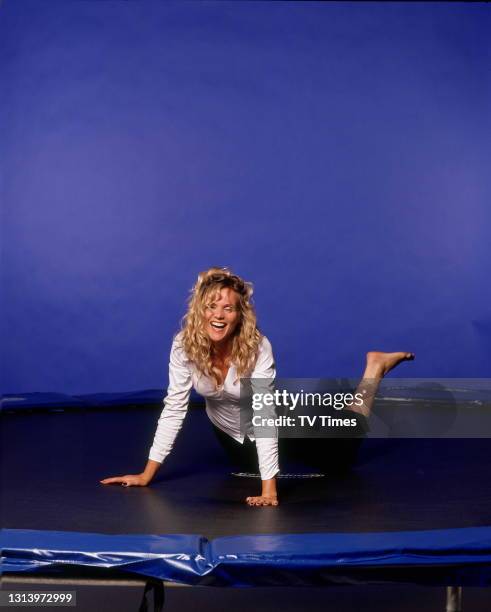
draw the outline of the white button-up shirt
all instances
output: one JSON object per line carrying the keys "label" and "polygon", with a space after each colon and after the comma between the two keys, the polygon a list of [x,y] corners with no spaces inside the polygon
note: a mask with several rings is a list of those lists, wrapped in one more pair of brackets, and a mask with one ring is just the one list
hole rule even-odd
{"label": "white button-up shirt", "polygon": [[[174,340],[170,354],[169,375],[169,384],[162,411],[149,455],[150,459],[161,463],[171,451],[188,409],[190,393],[193,387],[201,395],[205,397],[207,415],[214,425],[240,443],[244,443],[244,436],[240,430],[240,384],[235,366],[231,363],[223,385],[217,389],[212,379],[200,373],[186,355],[182,346],[180,333]],[[257,437],[256,444],[261,480],[271,479],[279,472],[277,437]],[[267,338],[263,336],[259,346],[258,357],[250,378],[274,380],[276,373],[271,344]],[[254,441],[253,436],[248,432],[248,437]]]}

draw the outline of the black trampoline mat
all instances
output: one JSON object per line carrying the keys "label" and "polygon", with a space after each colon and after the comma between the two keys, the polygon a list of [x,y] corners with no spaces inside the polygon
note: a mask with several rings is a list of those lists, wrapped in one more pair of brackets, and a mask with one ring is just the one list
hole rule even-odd
{"label": "black trampoline mat", "polygon": [[211,539],[219,536],[272,533],[399,531],[491,525],[491,469],[489,440],[365,440],[354,468],[348,475],[299,480],[282,480],[279,485],[280,507],[258,508],[246,506],[246,496],[259,494],[260,480],[232,477],[225,455],[215,439],[211,426],[203,409],[190,410],[172,453],[165,462],[152,486],[144,488],[99,485],[99,480],[105,477],[141,471],[145,465],[160,409],[135,408],[81,411],[17,413],[4,415],[2,422],[2,527],[16,529],[57,530],[108,533],[201,534]]}

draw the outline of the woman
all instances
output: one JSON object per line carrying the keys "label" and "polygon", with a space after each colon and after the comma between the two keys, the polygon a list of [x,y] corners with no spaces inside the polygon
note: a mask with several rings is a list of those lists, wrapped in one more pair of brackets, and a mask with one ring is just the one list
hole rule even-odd
{"label": "woman", "polygon": [[[258,330],[255,312],[251,300],[253,286],[225,268],[212,268],[200,274],[191,294],[187,313],[184,318],[181,332],[175,337],[170,354],[169,386],[146,467],[142,473],[103,479],[102,484],[121,484],[125,486],[144,486],[148,485],[171,450],[186,413],[192,388],[205,397],[207,414],[219,439],[227,450],[244,466],[250,466],[251,447],[257,457],[262,484],[261,495],[245,498],[250,506],[278,506],[276,478],[278,471],[278,440],[274,437],[254,437],[250,433],[245,437],[241,431],[239,415],[240,377],[274,380],[276,373],[271,344]],[[409,353],[371,353],[367,354],[367,367],[362,381],[371,380],[363,389],[365,399],[363,406],[351,409],[368,417],[379,380],[399,362],[415,357]]]}

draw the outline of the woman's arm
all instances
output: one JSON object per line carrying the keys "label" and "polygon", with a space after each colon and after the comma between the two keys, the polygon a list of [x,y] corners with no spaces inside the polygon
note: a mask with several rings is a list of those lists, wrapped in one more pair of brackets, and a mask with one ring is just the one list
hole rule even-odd
{"label": "woman's arm", "polygon": [[[248,505],[261,506],[278,506],[278,497],[276,479],[276,475],[279,471],[278,448],[278,442],[275,428],[274,437],[256,437],[256,447],[258,455],[258,460],[262,484],[260,496],[247,497],[246,501]],[[258,384],[262,392],[269,386],[273,387],[276,374],[276,369],[271,344],[267,338],[263,337],[255,367],[251,375],[252,380],[254,378],[268,381],[266,385],[264,383]]]}
{"label": "woman's arm", "polygon": [[161,464],[170,452],[180,429],[187,412],[192,384],[191,372],[178,337],[173,342],[170,356],[169,371],[169,384],[164,402],[164,407],[159,418],[153,442],[145,469],[139,474],[112,477],[101,480],[101,484],[121,484],[125,486],[147,486],[155,476]]}
{"label": "woman's arm", "polygon": [[158,463],[162,463],[171,451],[177,436],[181,428],[188,409],[190,394],[192,387],[191,370],[178,336],[173,343],[170,356],[169,371],[169,384],[166,397],[164,401],[164,408],[159,418],[152,446],[149,452],[149,459]]}

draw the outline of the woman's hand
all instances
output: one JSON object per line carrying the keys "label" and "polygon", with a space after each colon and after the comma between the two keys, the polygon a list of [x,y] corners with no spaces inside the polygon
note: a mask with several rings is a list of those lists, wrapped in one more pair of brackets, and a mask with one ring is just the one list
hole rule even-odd
{"label": "woman's hand", "polygon": [[143,472],[142,474],[113,477],[107,478],[99,482],[105,485],[110,484],[120,484],[123,486],[147,486],[150,482],[148,478],[143,475]]}
{"label": "woman's hand", "polygon": [[251,506],[277,506],[279,503],[276,495],[260,495],[262,496],[248,497],[246,499],[246,503]]}
{"label": "woman's hand", "polygon": [[143,472],[136,475],[129,475],[107,478],[100,481],[103,485],[111,484],[120,484],[123,486],[147,486],[152,480],[156,474],[160,466],[160,463],[153,460],[149,459]]}
{"label": "woman's hand", "polygon": [[279,504],[277,496],[276,478],[272,478],[267,480],[262,480],[262,491],[260,496],[246,497],[246,503],[251,506],[276,506]]}

